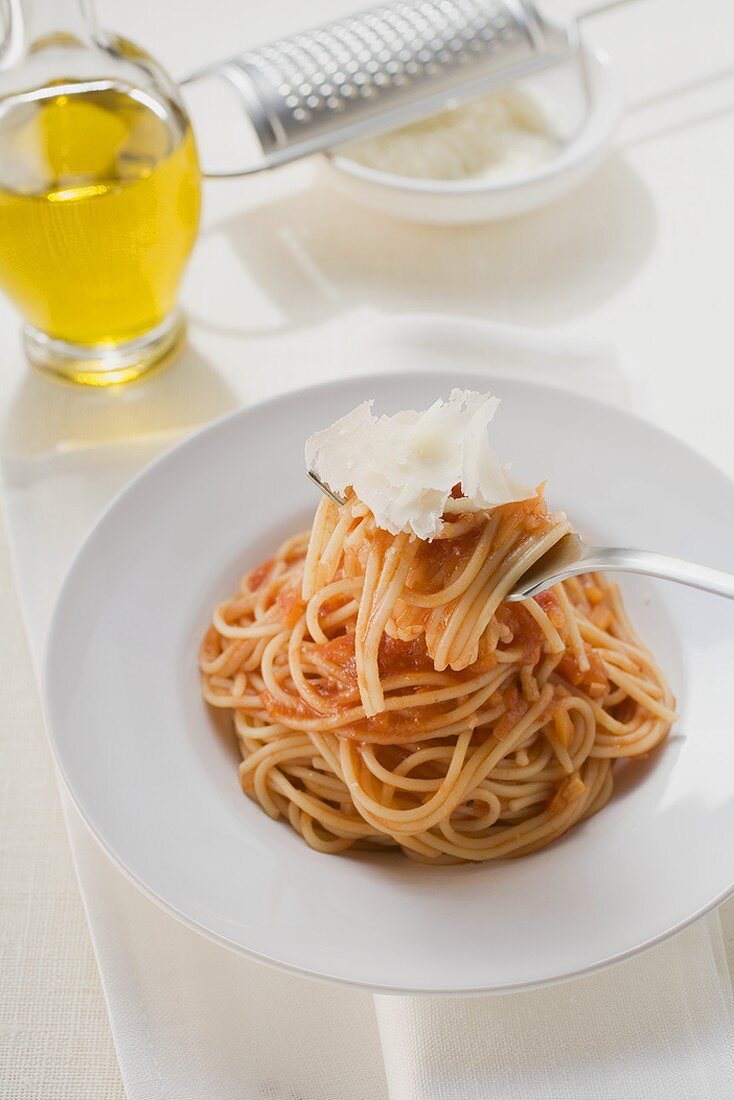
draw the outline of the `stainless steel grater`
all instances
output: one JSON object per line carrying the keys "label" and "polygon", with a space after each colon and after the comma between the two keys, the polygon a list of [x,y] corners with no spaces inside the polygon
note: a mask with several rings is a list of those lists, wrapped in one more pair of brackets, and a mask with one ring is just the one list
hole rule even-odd
{"label": "stainless steel grater", "polygon": [[213,74],[229,82],[239,93],[262,148],[262,159],[242,169],[205,173],[211,175],[240,175],[275,167],[315,152],[415,121],[453,102],[458,102],[569,58],[578,48],[577,24],[558,25],[545,19],[530,0],[396,0],[325,25],[257,48],[192,74],[185,83]]}

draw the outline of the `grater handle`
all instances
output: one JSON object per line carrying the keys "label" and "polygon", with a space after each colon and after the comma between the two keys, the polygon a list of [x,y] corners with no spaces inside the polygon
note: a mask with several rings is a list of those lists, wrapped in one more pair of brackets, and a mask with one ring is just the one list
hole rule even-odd
{"label": "grater handle", "polygon": [[[253,175],[280,165],[277,159],[261,151],[259,158],[253,163],[230,169],[222,168],[210,168],[200,165],[201,175],[206,178],[217,179],[235,178]],[[222,62],[200,68],[188,74],[179,80],[178,84],[180,88],[186,88],[212,77],[226,80],[235,91],[241,96],[241,89],[235,85],[228,78],[226,71],[227,67],[226,63]]]}
{"label": "grater handle", "polygon": [[600,0],[600,2],[583,9],[574,16],[577,23],[589,19],[613,9],[635,1],[633,0]]}

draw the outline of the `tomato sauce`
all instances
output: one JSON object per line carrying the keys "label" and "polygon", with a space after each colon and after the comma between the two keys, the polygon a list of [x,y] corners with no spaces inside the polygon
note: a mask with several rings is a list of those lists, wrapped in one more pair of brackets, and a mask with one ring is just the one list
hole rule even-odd
{"label": "tomato sauce", "polygon": [[589,664],[589,668],[585,670],[580,669],[576,655],[570,651],[566,652],[556,668],[555,672],[569,683],[579,688],[592,697],[597,697],[609,691],[609,682],[603,660],[593,648],[587,644],[584,648]]}
{"label": "tomato sauce", "polygon": [[543,647],[544,637],[540,628],[529,612],[521,604],[509,603],[503,603],[498,610],[497,615],[499,622],[512,632],[512,641],[506,644],[512,649],[519,648],[520,652],[518,660],[523,665],[534,665],[538,663]]}
{"label": "tomato sauce", "polygon": [[251,592],[257,591],[261,586],[269,575],[274,563],[272,559],[264,562],[251,571],[248,577],[248,587]]}
{"label": "tomato sauce", "polygon": [[502,701],[505,709],[502,715],[495,724],[492,732],[495,739],[502,741],[511,731],[528,710],[528,703],[522,695],[515,684],[511,684],[502,694]]}
{"label": "tomato sauce", "polygon": [[301,596],[300,585],[297,589],[290,585],[281,588],[276,598],[275,605],[279,611],[283,624],[288,627],[293,627],[304,613],[306,605]]}

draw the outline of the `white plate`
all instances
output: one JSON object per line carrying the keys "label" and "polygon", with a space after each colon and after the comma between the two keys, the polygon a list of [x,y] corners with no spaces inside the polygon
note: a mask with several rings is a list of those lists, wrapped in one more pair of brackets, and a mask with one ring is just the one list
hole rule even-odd
{"label": "white plate", "polygon": [[356,202],[385,214],[411,221],[438,224],[469,224],[508,218],[539,208],[565,195],[589,176],[608,150],[622,111],[621,91],[606,53],[582,42],[579,58],[519,82],[546,110],[561,140],[559,152],[549,160],[506,179],[431,180],[402,177],[367,167],[340,153],[329,154],[321,160],[327,177]]}
{"label": "white plate", "polygon": [[548,849],[514,862],[443,868],[419,866],[398,855],[327,856],[313,852],[285,823],[272,821],[238,789],[234,739],[201,702],[195,656],[213,604],[230,592],[242,571],[262,559],[287,533],[305,524],[317,500],[303,473],[303,438],[369,396],[385,411],[425,406],[458,384],[493,390],[505,399],[492,429],[497,449],[527,481],[548,479],[550,498],[595,538],[682,554],[724,568],[734,562],[734,484],[685,446],[631,415],[539,385],[451,373],[378,376],[332,383],[284,396],[224,418],[175,448],[144,472],[111,506],[82,547],[64,584],[52,623],[44,678],[45,704],[54,750],[71,793],[95,834],[121,869],[166,909],[221,943],[292,970],[385,990],[440,992],[494,991],[531,986],[588,971],[624,957],[679,928],[729,894],[734,882],[734,738],[731,734],[731,670],[734,665],[734,605],[681,587],[628,578],[622,583],[633,620],[654,649],[680,700],[680,727],[653,759],[617,768],[615,797],[607,808]]}

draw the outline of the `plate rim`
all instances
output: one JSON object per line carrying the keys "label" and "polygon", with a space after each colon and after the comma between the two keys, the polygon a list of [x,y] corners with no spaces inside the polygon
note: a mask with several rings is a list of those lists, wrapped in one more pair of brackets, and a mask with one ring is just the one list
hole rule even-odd
{"label": "plate rim", "polygon": [[454,986],[387,984],[311,969],[253,949],[206,926],[163,897],[137,875],[104,836],[104,829],[97,826],[79,798],[53,731],[50,680],[59,623],[68,594],[87,552],[110,517],[147,477],[231,421],[256,413],[260,408],[293,402],[300,396],[345,385],[376,384],[389,380],[414,381],[419,378],[485,378],[489,389],[506,383],[542,394],[567,395],[588,408],[630,420],[654,436],[682,450],[734,490],[734,480],[714,462],[685,441],[636,412],[564,388],[522,377],[465,371],[453,372],[447,368],[362,373],[294,388],[233,409],[186,434],[141,469],[113,495],[86,534],[70,562],[56,596],[47,629],[41,665],[41,701],[47,740],[63,787],[97,845],[125,879],[162,910],[193,931],[239,955],[286,972],[324,982],[388,995],[491,996],[544,988],[609,969],[669,939],[709,913],[734,894],[734,877],[717,895],[685,917],[638,944],[587,965],[532,980],[506,982],[500,985]]}

